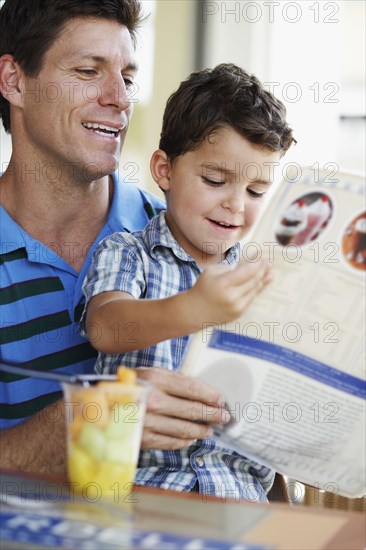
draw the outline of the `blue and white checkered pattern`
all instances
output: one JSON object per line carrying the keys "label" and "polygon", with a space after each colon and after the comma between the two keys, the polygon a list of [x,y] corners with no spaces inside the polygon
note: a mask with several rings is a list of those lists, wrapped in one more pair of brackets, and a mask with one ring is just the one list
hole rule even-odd
{"label": "blue and white checkered pattern", "polygon": [[[168,297],[191,288],[195,283],[201,272],[196,262],[176,242],[165,222],[165,212],[152,219],[143,231],[132,233],[116,233],[101,242],[94,254],[92,265],[83,286],[83,291],[86,297],[86,306],[81,322],[82,332],[85,336],[84,322],[87,305],[92,297],[106,291],[122,291],[130,294],[137,299],[145,298],[156,299]],[[219,445],[213,439],[204,439],[184,450],[170,451],[153,450],[141,452],[135,483],[139,485],[144,485],[180,491],[190,491],[198,481],[200,493],[252,501],[266,501],[266,494],[272,485],[274,474],[271,470]],[[100,353],[96,365],[96,372],[101,373],[115,372],[120,363],[132,368],[139,366],[147,367],[158,366],[173,370],[179,370],[188,340],[186,336],[171,340],[167,340],[149,348],[112,356]],[[224,261],[227,265],[239,261],[241,245],[237,244],[230,249]],[[138,333],[133,334],[133,329],[130,336],[138,340]]]}

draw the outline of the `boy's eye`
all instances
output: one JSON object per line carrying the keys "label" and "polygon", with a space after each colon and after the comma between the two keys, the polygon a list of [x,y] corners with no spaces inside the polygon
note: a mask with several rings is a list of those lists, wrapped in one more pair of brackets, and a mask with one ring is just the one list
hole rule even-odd
{"label": "boy's eye", "polygon": [[209,185],[214,186],[219,186],[225,184],[225,181],[219,180],[214,180],[207,178],[203,176],[202,177],[203,182]]}
{"label": "boy's eye", "polygon": [[260,192],[258,192],[252,189],[247,189],[247,191],[252,197],[256,198],[260,198],[264,196],[265,194],[265,192],[264,191]]}
{"label": "boy's eye", "polygon": [[125,77],[124,78],[123,76],[125,85],[127,88],[132,87],[134,86],[134,82],[131,78]]}

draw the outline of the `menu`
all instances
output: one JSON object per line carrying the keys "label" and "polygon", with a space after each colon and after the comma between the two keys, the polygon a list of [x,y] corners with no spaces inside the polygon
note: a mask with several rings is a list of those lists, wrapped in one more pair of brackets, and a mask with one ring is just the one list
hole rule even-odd
{"label": "menu", "polygon": [[241,262],[254,262],[265,256],[273,263],[274,281],[259,294],[242,316],[233,322],[218,325],[207,321],[192,339],[183,366],[184,373],[198,376],[225,394],[232,421],[226,428],[215,427],[215,437],[225,445],[287,476],[320,489],[349,497],[359,497],[365,494],[365,396],[365,333],[366,218],[364,178],[358,175],[293,167],[274,188],[262,216],[243,244]]}
{"label": "menu", "polygon": [[[51,482],[25,480],[20,482],[6,481],[2,484],[0,515],[0,534],[1,548],[20,550],[52,549],[56,548],[90,550],[135,550],[272,550],[273,546],[243,542],[238,529],[228,534],[214,538],[215,532],[210,524],[205,525],[202,521],[190,525],[191,529],[187,529],[187,523],[181,522],[174,528],[174,515],[159,514],[155,500],[155,516],[151,509],[143,510],[139,513],[140,502],[130,506],[107,499],[99,500],[86,495],[78,497],[71,491],[67,493],[65,489],[66,483],[61,485]],[[248,511],[252,526],[269,515],[269,511],[257,508]],[[202,514],[202,505],[207,510],[207,502],[203,504],[198,501],[198,507]],[[179,498],[174,497],[173,504],[179,508]],[[16,486],[21,491],[13,491]],[[164,502],[159,502],[160,506],[164,506]]]}

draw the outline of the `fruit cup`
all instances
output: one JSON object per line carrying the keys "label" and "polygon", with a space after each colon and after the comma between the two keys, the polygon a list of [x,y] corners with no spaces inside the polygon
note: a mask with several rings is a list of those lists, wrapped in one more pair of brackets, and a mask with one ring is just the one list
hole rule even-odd
{"label": "fruit cup", "polygon": [[122,502],[131,493],[139,454],[148,386],[136,382],[134,370],[119,367],[116,381],[101,381],[89,385],[62,383],[66,410],[68,465],[68,475],[76,490],[86,496],[92,494],[95,501],[101,498],[113,498],[115,502]]}

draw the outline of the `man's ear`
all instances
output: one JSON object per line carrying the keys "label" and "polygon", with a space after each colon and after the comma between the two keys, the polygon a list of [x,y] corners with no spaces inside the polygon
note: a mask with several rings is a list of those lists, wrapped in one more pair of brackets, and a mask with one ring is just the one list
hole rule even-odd
{"label": "man's ear", "polygon": [[151,158],[150,164],[150,168],[152,176],[154,180],[163,191],[168,191],[170,188],[170,173],[171,165],[167,155],[163,150],[159,149],[154,152]]}
{"label": "man's ear", "polygon": [[0,57],[0,91],[3,96],[11,105],[18,106],[22,106],[22,98],[21,85],[22,73],[20,67],[14,60],[13,56],[9,54],[6,54]]}

